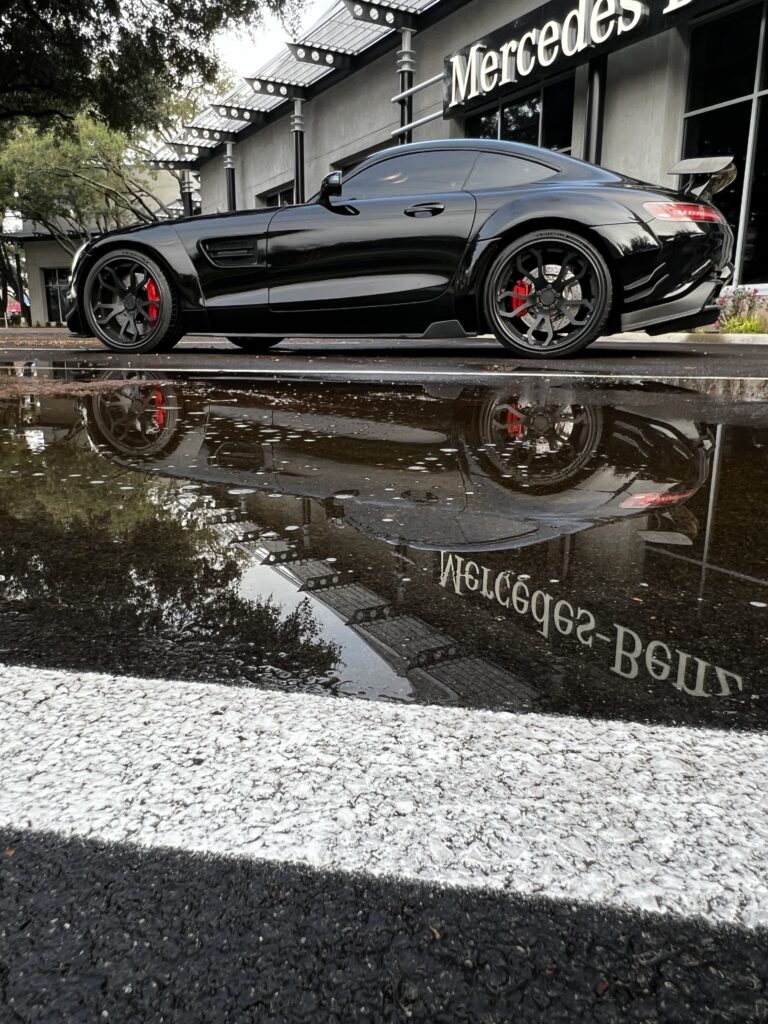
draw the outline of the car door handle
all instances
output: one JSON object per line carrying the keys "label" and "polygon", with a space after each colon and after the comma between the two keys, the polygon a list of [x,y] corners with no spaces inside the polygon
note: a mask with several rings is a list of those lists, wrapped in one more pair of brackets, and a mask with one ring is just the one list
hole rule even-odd
{"label": "car door handle", "polygon": [[405,215],[416,218],[421,217],[434,217],[444,212],[445,208],[444,204],[433,202],[424,202],[426,203],[417,204],[405,210]]}

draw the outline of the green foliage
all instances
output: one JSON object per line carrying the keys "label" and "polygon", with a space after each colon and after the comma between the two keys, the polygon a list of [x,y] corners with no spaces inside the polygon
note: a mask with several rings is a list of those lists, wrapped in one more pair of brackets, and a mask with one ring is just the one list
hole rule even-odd
{"label": "green foliage", "polygon": [[241,592],[242,566],[226,545],[187,510],[174,483],[122,468],[86,445],[81,428],[75,425],[65,441],[36,454],[28,451],[19,420],[20,404],[0,401],[0,508],[0,645],[42,664],[126,672],[142,675],[169,674],[192,679],[261,679],[265,665],[276,665],[303,676],[330,671],[340,657],[337,647],[323,640],[306,600],[287,614],[269,598],[252,600]]}
{"label": "green foliage", "polygon": [[157,176],[146,168],[143,156],[123,133],[112,130],[99,120],[79,113],[66,131],[53,127],[42,131],[29,123],[18,126],[0,149],[0,207],[15,208],[23,217],[44,226],[71,253],[96,229],[102,231],[138,222],[148,223],[169,214],[167,207],[153,192]]}
{"label": "green foliage", "polygon": [[739,316],[738,315],[720,319],[719,326],[721,333],[726,334],[759,334],[763,332],[763,323],[759,315],[755,315]]}
{"label": "green foliage", "polygon": [[733,289],[719,300],[720,310],[720,324],[730,321],[738,321],[738,319],[748,319],[758,315],[759,311],[764,308],[765,304],[757,288],[744,288],[742,285]]}
{"label": "green foliage", "polygon": [[219,31],[258,24],[267,11],[293,23],[304,0],[33,0],[8,0],[0,8],[0,130],[21,118],[39,121],[72,117],[83,108],[101,115],[114,130],[129,132],[135,129],[155,129],[166,98],[179,90],[190,77],[204,84],[214,82],[218,69],[213,40]]}

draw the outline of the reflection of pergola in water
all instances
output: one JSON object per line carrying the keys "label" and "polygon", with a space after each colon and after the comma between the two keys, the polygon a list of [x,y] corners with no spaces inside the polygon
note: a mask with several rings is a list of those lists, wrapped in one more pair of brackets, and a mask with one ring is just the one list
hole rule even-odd
{"label": "reflection of pergola in water", "polygon": [[344,575],[316,551],[310,550],[309,534],[303,530],[296,545],[277,538],[264,538],[265,529],[235,511],[212,508],[202,512],[217,534],[259,564],[268,565],[299,589],[326,605],[400,676],[406,678],[418,693],[443,702],[502,707],[508,710],[525,710],[531,705],[535,692],[517,677],[484,658],[461,655],[461,643],[413,615],[400,613],[390,601]]}

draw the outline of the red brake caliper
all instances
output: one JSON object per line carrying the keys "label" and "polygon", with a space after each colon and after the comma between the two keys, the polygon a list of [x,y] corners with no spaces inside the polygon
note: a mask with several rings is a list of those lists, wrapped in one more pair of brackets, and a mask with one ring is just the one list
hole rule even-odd
{"label": "red brake caliper", "polygon": [[160,308],[160,293],[154,280],[150,278],[145,287],[145,291],[147,299],[150,304],[147,309],[147,321],[150,325],[154,326],[158,320]]}
{"label": "red brake caliper", "polygon": [[507,409],[505,426],[509,437],[518,437],[522,435],[524,430],[523,424],[515,412],[515,405]]}
{"label": "red brake caliper", "polygon": [[160,429],[164,426],[166,415],[165,409],[163,408],[164,402],[164,396],[162,390],[158,389],[153,390],[153,403],[155,407],[155,411],[153,414],[153,420],[157,428]]}
{"label": "red brake caliper", "polygon": [[531,291],[530,285],[524,280],[518,280],[512,288],[510,295],[510,307],[512,312],[516,312],[524,306]]}

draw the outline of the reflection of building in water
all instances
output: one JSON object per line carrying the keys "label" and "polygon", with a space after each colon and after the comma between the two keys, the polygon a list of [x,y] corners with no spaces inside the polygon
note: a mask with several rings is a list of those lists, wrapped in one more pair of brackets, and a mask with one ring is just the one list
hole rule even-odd
{"label": "reflection of building in water", "polygon": [[[222,510],[214,505],[205,510],[205,518],[222,538],[258,563],[268,565],[311,597],[330,608],[377,654],[398,674],[406,678],[420,697],[447,703],[459,701],[463,704],[518,711],[528,709],[535,702],[535,690],[511,673],[483,658],[463,656],[459,642],[415,615],[402,613],[389,599],[350,579],[349,571],[344,571],[337,561],[324,561],[321,545],[314,540],[312,530],[301,530],[297,543],[289,543],[276,537],[263,538],[266,529],[230,508]],[[312,505],[304,505],[305,519],[312,521]]]}

